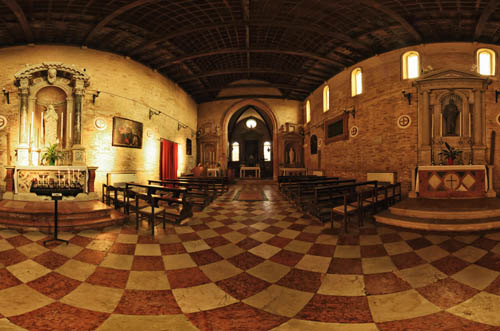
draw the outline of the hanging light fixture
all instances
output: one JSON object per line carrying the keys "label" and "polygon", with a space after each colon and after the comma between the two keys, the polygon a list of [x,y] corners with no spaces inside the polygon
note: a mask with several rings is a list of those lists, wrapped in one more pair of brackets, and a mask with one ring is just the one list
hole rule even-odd
{"label": "hanging light fixture", "polygon": [[257,125],[257,123],[255,119],[248,119],[246,122],[246,126],[251,129],[255,128]]}

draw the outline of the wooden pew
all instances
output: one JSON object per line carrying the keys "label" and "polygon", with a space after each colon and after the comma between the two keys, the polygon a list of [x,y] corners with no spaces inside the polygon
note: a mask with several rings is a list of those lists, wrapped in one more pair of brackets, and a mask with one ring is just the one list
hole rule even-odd
{"label": "wooden pew", "polygon": [[344,185],[348,184],[355,183],[355,179],[327,179],[329,180],[310,182],[305,182],[299,183],[297,190],[291,192],[291,198],[297,207],[303,210],[314,201],[315,197],[315,188],[327,186],[329,187],[331,186]]}
{"label": "wooden pew", "polygon": [[371,185],[377,188],[377,181],[366,181],[364,182],[357,182],[345,184],[320,186],[314,188],[314,199],[306,211],[319,219],[323,222],[331,219],[331,209],[341,204],[344,199],[344,197],[347,193],[349,202],[357,201],[357,194],[356,189],[360,187]]}
{"label": "wooden pew", "polygon": [[[135,193],[136,205],[136,209],[140,209],[139,200],[147,201],[149,204],[156,203],[156,207],[162,206],[165,210],[165,217],[172,219],[176,222],[183,224],[182,221],[193,215],[191,203],[187,199],[187,189],[183,188],[167,187],[159,185],[147,185],[132,183],[126,183],[126,188],[125,188],[127,199],[127,205],[130,205],[130,197],[133,195],[129,193],[131,192]],[[143,196],[148,196],[151,198],[145,199]]]}
{"label": "wooden pew", "polygon": [[148,180],[148,185],[158,185],[174,187],[183,187],[187,189],[187,200],[193,205],[199,206],[202,211],[211,201],[212,197],[209,191],[209,187],[210,183],[202,182],[192,182],[184,180]]}
{"label": "wooden pew", "polygon": [[219,177],[180,177],[177,179],[184,180],[189,180],[193,182],[206,182],[214,184],[216,189],[217,194],[220,195],[228,191],[229,187],[229,180],[227,176],[221,176]]}
{"label": "wooden pew", "polygon": [[282,192],[289,200],[293,200],[298,191],[305,189],[306,187],[313,186],[319,183],[330,181],[336,181],[340,180],[339,177],[323,177],[325,178],[318,179],[314,179],[302,180],[295,182],[290,182],[282,183]]}

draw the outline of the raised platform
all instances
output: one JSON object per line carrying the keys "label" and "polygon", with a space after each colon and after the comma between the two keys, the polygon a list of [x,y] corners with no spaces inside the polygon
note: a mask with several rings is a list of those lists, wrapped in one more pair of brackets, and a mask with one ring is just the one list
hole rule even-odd
{"label": "raised platform", "polygon": [[[58,218],[60,231],[69,231],[87,229],[97,229],[116,224],[120,224],[126,219],[126,215],[97,200],[91,201],[62,201],[58,203]],[[38,230],[44,232],[52,232],[54,221],[54,202],[41,202],[9,200],[2,200],[0,203],[0,226],[18,230]]]}
{"label": "raised platform", "polygon": [[500,228],[500,199],[494,198],[462,199],[427,199],[421,198],[411,199],[411,198],[400,202],[386,210],[375,215],[375,220],[380,223],[406,228],[435,231],[480,231]]}

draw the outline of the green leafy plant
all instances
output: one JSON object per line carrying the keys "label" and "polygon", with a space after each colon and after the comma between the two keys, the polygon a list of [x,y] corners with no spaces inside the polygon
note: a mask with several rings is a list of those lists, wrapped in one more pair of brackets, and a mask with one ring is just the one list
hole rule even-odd
{"label": "green leafy plant", "polygon": [[42,156],[41,160],[44,161],[48,161],[50,166],[51,165],[55,165],[56,161],[63,158],[63,153],[57,150],[57,144],[51,144],[47,149],[47,150]]}
{"label": "green leafy plant", "polygon": [[441,155],[448,159],[455,160],[462,154],[462,150],[458,150],[452,147],[446,142],[445,143],[446,149],[444,149],[438,154]]}

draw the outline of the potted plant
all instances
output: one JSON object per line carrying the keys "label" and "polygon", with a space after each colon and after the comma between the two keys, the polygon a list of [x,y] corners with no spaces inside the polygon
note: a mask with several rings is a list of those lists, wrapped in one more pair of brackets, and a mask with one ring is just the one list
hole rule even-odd
{"label": "potted plant", "polygon": [[48,147],[46,151],[42,156],[41,160],[44,161],[48,161],[50,166],[51,165],[55,165],[56,161],[63,158],[63,153],[57,150],[57,144],[53,144]]}
{"label": "potted plant", "polygon": [[448,165],[453,165],[454,160],[456,160],[462,153],[463,152],[452,147],[446,142],[445,143],[446,149],[444,149],[438,154],[445,157],[448,159]]}

